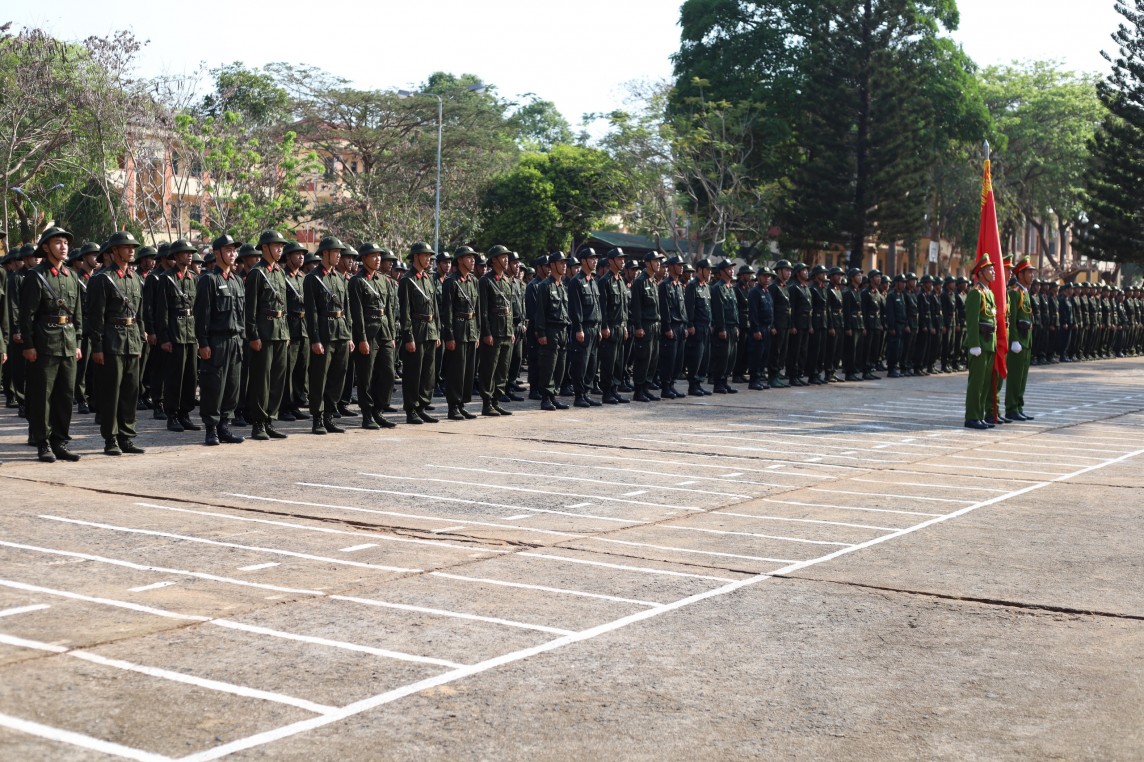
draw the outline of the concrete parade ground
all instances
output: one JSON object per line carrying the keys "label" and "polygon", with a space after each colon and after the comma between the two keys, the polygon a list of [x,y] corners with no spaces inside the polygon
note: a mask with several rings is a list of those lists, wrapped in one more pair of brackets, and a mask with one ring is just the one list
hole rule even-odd
{"label": "concrete parade ground", "polygon": [[514,416],[363,432],[350,417],[345,435],[312,436],[308,422],[282,424],[286,441],[202,447],[202,432],[175,434],[140,412],[142,456],[105,457],[92,416],[75,416],[72,449],[84,456],[80,463],[39,464],[13,409],[0,413],[0,760],[26,761],[124,758],[141,760],[672,759],[1141,759],[1144,746],[1144,357],[1032,368],[1026,412],[1036,419],[980,432],[963,428],[964,374],[789,389],[545,413],[536,402],[514,403]]}

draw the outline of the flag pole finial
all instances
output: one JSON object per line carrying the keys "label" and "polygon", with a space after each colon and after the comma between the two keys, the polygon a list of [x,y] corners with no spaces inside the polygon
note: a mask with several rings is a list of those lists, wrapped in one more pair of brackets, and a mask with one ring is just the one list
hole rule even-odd
{"label": "flag pole finial", "polygon": [[985,160],[990,160],[991,156],[991,149],[988,139],[984,143],[984,152]]}

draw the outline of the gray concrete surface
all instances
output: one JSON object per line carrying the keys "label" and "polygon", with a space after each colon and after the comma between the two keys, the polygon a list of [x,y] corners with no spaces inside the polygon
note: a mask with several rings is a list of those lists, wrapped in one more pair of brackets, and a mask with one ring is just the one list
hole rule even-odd
{"label": "gray concrete surface", "polygon": [[103,457],[90,418],[76,420],[78,464],[38,465],[11,410],[0,417],[0,759],[445,759],[689,759],[766,758],[919,759],[1144,759],[1144,535],[1141,531],[1144,443],[1144,359],[1033,369],[1029,398],[1036,421],[976,433],[960,427],[964,376],[941,376],[551,413],[524,402],[510,418],[313,437],[305,424],[285,424],[290,440],[213,448],[143,421],[144,456]]}

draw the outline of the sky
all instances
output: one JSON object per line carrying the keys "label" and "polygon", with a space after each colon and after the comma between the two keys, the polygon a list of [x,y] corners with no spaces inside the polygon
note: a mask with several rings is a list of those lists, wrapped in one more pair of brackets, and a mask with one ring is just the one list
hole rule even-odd
{"label": "sky", "polygon": [[[575,128],[587,112],[607,112],[623,105],[628,81],[669,79],[671,75],[670,55],[679,47],[678,0],[387,0],[282,0],[272,3],[243,0],[195,0],[189,3],[129,0],[54,0],[45,4],[17,3],[18,12],[0,10],[0,24],[9,19],[23,26],[40,26],[59,38],[76,40],[125,28],[149,43],[140,56],[139,75],[178,74],[238,61],[254,67],[281,60],[314,65],[345,78],[362,89],[412,89],[435,71],[476,74],[505,98],[518,101],[531,93],[553,102]],[[1108,71],[1099,51],[1113,49],[1109,37],[1121,19],[1110,0],[958,0],[962,25],[953,35],[971,57],[983,66],[1027,59],[1053,59],[1072,71]]]}

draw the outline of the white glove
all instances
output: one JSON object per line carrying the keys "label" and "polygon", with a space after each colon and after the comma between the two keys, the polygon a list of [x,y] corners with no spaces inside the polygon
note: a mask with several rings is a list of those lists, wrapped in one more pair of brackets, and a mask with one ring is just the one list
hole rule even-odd
{"label": "white glove", "polygon": [[982,347],[973,347],[969,349],[969,354],[974,357],[979,357],[982,353]]}
{"label": "white glove", "polygon": [[1010,350],[1015,354],[1019,354],[1022,350],[1022,345],[1016,341],[1011,342]]}

